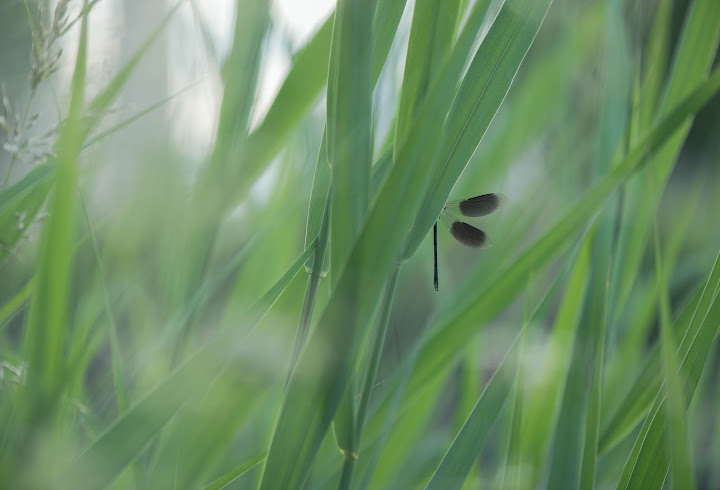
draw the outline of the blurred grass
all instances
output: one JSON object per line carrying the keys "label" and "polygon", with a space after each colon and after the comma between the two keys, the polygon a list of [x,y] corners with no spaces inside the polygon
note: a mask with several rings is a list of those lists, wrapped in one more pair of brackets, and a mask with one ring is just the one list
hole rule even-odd
{"label": "blurred grass", "polygon": [[[146,63],[173,65],[157,54],[174,50],[180,34],[193,38],[183,19],[196,19],[209,57],[215,33],[196,5],[175,2],[138,50],[98,80],[95,38],[103,28],[97,0],[67,11],[71,35],[53,31],[53,14],[36,15],[36,5],[1,11],[34,28],[24,44],[10,45],[18,30],[1,35],[4,59],[55,51],[43,38],[64,43],[58,71],[36,72],[16,62],[0,79],[10,87],[0,109],[0,175],[10,176],[0,187],[0,488],[29,488],[676,488],[711,487],[720,481],[718,351],[720,273],[717,183],[720,148],[708,135],[720,122],[717,106],[720,3],[714,0],[456,1],[344,0],[292,54],[282,45],[290,65],[266,111],[259,103],[286,29],[266,0],[237,1],[227,55],[209,63],[218,118],[201,158],[182,152],[188,142],[154,128],[129,148],[115,142],[152,111],[181,128],[180,110],[198,97],[196,82],[140,110],[125,107],[129,80],[144,80]],[[432,291],[432,250],[427,235],[447,200],[496,191],[509,195],[508,206],[482,222],[496,246],[478,254],[440,234],[441,291]],[[60,108],[59,122],[42,115]]]}

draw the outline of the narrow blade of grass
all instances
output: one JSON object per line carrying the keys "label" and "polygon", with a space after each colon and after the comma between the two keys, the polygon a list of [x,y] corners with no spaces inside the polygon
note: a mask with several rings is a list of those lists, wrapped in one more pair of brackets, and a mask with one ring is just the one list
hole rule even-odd
{"label": "narrow blade of grass", "polygon": [[0,191],[0,263],[4,260],[22,237],[26,227],[30,225],[37,215],[41,206],[43,205],[52,186],[52,179],[55,174],[56,163],[55,162],[39,165],[20,180],[12,185]]}
{"label": "narrow blade of grass", "polygon": [[677,348],[673,336],[671,328],[671,316],[667,285],[667,274],[660,251],[660,241],[656,222],[654,228],[654,245],[657,281],[660,292],[661,347],[665,379],[666,410],[668,422],[668,460],[672,462],[671,471],[671,489],[692,489],[697,488],[692,468],[692,458],[685,419],[685,412],[687,403],[683,400],[682,381],[676,357]]}
{"label": "narrow blade of grass", "polygon": [[29,309],[25,341],[26,357],[29,368],[23,397],[25,406],[24,415],[29,425],[45,425],[56,412],[67,369],[64,353],[66,338],[70,333],[67,322],[70,278],[74,253],[75,227],[75,206],[77,202],[78,162],[83,138],[82,121],[84,107],[87,45],[87,14],[82,19],[76,62],[71,87],[71,98],[69,115],[57,143],[57,177],[49,209],[50,215],[42,230],[40,257],[35,289]]}
{"label": "narrow blade of grass", "polygon": [[491,428],[504,406],[513,385],[513,380],[516,376],[517,358],[520,343],[517,338],[507,355],[500,365],[480,397],[476,405],[425,488],[430,489],[460,489],[479,453]]}
{"label": "narrow blade of grass", "polygon": [[417,111],[423,100],[432,79],[436,77],[443,61],[452,48],[460,5],[459,0],[419,0],[415,4],[399,104],[394,146],[399,149],[404,143]]}
{"label": "narrow blade of grass", "polygon": [[17,313],[28,301],[31,296],[34,289],[35,282],[35,278],[33,277],[25,283],[25,285],[9,300],[0,307],[0,331],[11,322],[10,321]]}
{"label": "narrow blade of grass", "polygon": [[[371,171],[373,150],[372,125],[372,93],[374,85],[372,78],[372,23],[374,15],[375,0],[361,2],[341,0],[337,3],[328,77],[327,112],[327,156],[332,172],[330,191],[330,259],[332,272],[330,283],[333,289],[341,275],[348,257],[365,220],[371,200]],[[356,411],[355,388],[357,380],[355,376],[343,395],[343,402],[335,420],[335,434],[340,450],[344,455],[344,467],[341,483],[345,480],[349,486],[356,449]],[[281,470],[277,467],[271,471]]]}
{"label": "narrow blade of grass", "polygon": [[248,135],[247,143],[240,158],[242,167],[244,167],[242,185],[246,190],[272,159],[280,152],[292,131],[307,114],[319,97],[327,81],[327,66],[330,50],[334,12],[323,24],[306,45],[293,56],[293,63],[275,98],[259,126]]}
{"label": "narrow blade of grass", "polygon": [[[523,443],[524,453],[529,464],[528,486],[532,487],[547,456],[552,432],[557,423],[563,386],[571,364],[571,356],[567,354],[571,351],[585,300],[590,268],[590,241],[583,241],[576,260],[574,261],[548,344],[550,353],[547,364],[541,368],[539,380],[527,396],[526,410],[524,414],[523,433]],[[535,414],[548,414],[541,420],[536,420]]]}
{"label": "narrow blade of grass", "polygon": [[205,486],[201,490],[220,490],[227,487],[247,472],[262,462],[267,454],[263,453],[251,459]]}

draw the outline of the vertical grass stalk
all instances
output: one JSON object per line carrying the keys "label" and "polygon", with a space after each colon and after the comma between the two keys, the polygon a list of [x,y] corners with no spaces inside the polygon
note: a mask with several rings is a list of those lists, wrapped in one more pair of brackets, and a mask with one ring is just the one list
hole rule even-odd
{"label": "vertical grass stalk", "polygon": [[400,267],[399,263],[392,271],[387,283],[381,309],[381,313],[377,327],[374,332],[370,354],[365,371],[357,411],[355,433],[352,439],[354,446],[344,454],[344,459],[340,482],[338,489],[349,489],[358,456],[358,449],[363,429],[365,424],[369,402],[382,355],[399,274]]}

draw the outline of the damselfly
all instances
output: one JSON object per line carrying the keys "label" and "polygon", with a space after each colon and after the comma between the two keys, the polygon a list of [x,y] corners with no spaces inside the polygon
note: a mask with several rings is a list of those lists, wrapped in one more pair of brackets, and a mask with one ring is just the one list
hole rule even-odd
{"label": "damselfly", "polygon": [[[495,193],[490,193],[459,201],[452,200],[447,202],[442,211],[440,216],[443,223],[455,239],[462,244],[468,247],[482,249],[492,247],[492,242],[489,236],[483,231],[457,218],[452,212],[456,212],[467,217],[480,217],[493,213],[507,200],[503,194]],[[439,288],[438,273],[437,228],[437,220],[433,228],[434,238],[434,285],[436,292]]]}

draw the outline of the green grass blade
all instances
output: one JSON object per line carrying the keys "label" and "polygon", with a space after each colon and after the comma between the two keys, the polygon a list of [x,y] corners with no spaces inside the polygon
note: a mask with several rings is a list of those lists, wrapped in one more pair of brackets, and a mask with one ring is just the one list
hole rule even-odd
{"label": "green grass blade", "polygon": [[[523,447],[529,467],[528,486],[532,487],[536,482],[537,476],[547,456],[552,433],[558,419],[563,386],[571,365],[569,355],[552,356],[540,370],[539,379],[527,396],[526,410],[524,414],[523,433]],[[573,264],[568,281],[548,343],[550,352],[567,353],[571,351],[585,300],[590,270],[591,245],[589,241],[584,241]],[[540,420],[536,419],[535,414],[548,414]]]}
{"label": "green grass blade", "polygon": [[[530,322],[554,300],[560,281],[571,268],[575,254],[571,254],[566,266],[539,300],[533,310],[526,313],[523,325],[505,357],[467,420],[428,485],[447,485],[460,488],[477,458],[485,436],[499,414],[501,408],[513,388],[519,391],[524,376],[516,370],[523,369],[524,338]],[[517,418],[513,415],[513,420],[508,448],[514,461],[519,461],[521,457],[522,437],[522,421],[521,417],[522,399],[511,398],[510,410],[518,409]],[[498,376],[502,376],[501,387],[496,386],[491,390],[491,386]],[[572,281],[577,280],[577,270],[574,271]],[[490,400],[483,401],[483,397],[488,393]],[[482,402],[483,409],[479,412],[477,411]],[[583,264],[587,265],[587,260],[583,260]],[[512,364],[512,368],[505,363]]]}
{"label": "green grass blade", "polygon": [[654,246],[656,265],[657,282],[660,290],[660,301],[661,347],[665,379],[665,390],[668,425],[668,459],[672,462],[671,473],[671,489],[692,489],[697,488],[692,470],[692,461],[685,418],[685,408],[687,404],[683,399],[682,382],[676,357],[676,346],[671,328],[671,316],[667,285],[667,274],[660,251],[657,223],[654,227]]}
{"label": "green grass blade", "polygon": [[716,69],[708,80],[703,83],[672,112],[665,118],[606,176],[585,194],[562,219],[529,247],[510,265],[497,273],[486,288],[482,288],[470,295],[456,311],[441,319],[428,335],[425,351],[421,355],[408,392],[412,393],[427,382],[443,366],[447,365],[467,339],[473,327],[483,324],[501,311],[524,287],[529,271],[539,271],[564,250],[586,225],[588,220],[597,213],[609,195],[635,170],[646,163],[646,158],[663,145],[666,141],[685,121],[708,101],[720,88],[720,70]]}
{"label": "green grass blade", "polygon": [[[645,344],[652,324],[648,319],[657,310],[655,298],[657,294],[656,287],[651,286],[645,294],[646,299],[634,302],[641,303],[637,313],[628,320],[628,325],[633,325],[632,334],[625,336],[615,354],[619,359],[612,362],[612,368],[603,397],[603,412],[599,450],[601,455],[611,448],[632,430],[647,413],[661,384],[662,372],[658,347],[654,345],[648,357],[636,363],[637,352],[645,351]],[[701,194],[696,190],[686,203],[673,225],[674,233],[669,237],[664,260],[668,267],[676,262],[680,248],[686,240],[688,227],[692,222]],[[688,326],[702,294],[702,289],[697,287],[695,292],[684,298],[685,304],[672,325],[675,340],[681,339]],[[639,372],[635,379],[631,388],[620,393],[617,387],[622,386],[621,379],[627,379],[627,372]]]}
{"label": "green grass blade", "polygon": [[295,127],[299,124],[317,100],[327,82],[327,65],[331,42],[334,13],[323,24],[306,45],[293,56],[293,64],[262,122],[248,137],[241,159],[241,164],[244,168],[243,179],[249,181],[242,186],[247,188],[280,151]]}
{"label": "green grass blade", "polygon": [[219,490],[226,488],[243,475],[263,461],[267,454],[263,453],[247,461],[241,465],[224,475],[215,480],[211,483],[203,487],[202,490]]}
{"label": "green grass blade", "polygon": [[385,64],[405,8],[407,0],[376,0],[376,6],[373,21],[373,39],[374,45],[372,57],[372,78],[376,83]]}
{"label": "green grass blade", "polygon": [[167,97],[157,102],[134,114],[120,122],[88,139],[83,145],[83,150],[84,150],[109,136],[130,125],[134,122],[140,119],[146,115],[162,107],[171,101],[197,85],[197,83],[194,83]]}
{"label": "green grass blade", "polygon": [[[269,19],[267,2],[263,0],[253,0],[243,3],[243,15],[236,16],[233,44],[222,69],[222,77],[225,85],[218,122],[217,137],[209,162],[204,168],[197,184],[197,191],[201,193],[215,192],[231,185],[223,180],[240,174],[245,169],[232,158],[246,145],[251,112],[259,73],[259,54]],[[211,211],[224,208],[227,204],[215,198],[212,202]],[[231,196],[232,192],[225,192],[224,196]],[[237,179],[232,179],[233,185]]]}
{"label": "green grass blade", "polygon": [[91,242],[102,286],[104,299],[105,312],[108,324],[108,336],[111,349],[113,378],[117,402],[118,413],[121,414],[126,410],[128,401],[128,393],[120,347],[117,324],[110,300],[107,282],[107,277],[105,273],[96,236],[86,208],[82,194],[80,194],[80,202]]}
{"label": "green grass blade", "polygon": [[[370,178],[373,152],[372,129],[372,93],[374,84],[371,78],[372,48],[372,23],[374,15],[375,1],[356,2],[343,0],[337,4],[328,78],[327,111],[327,156],[332,172],[332,183],[330,187],[330,258],[332,274],[330,278],[331,290],[336,285],[367,214],[371,197]],[[335,433],[340,450],[344,454],[345,468],[352,468],[356,450],[356,406],[354,380],[345,391],[341,408],[335,420]],[[349,483],[352,474],[344,470],[341,478]]]}
{"label": "green grass blade", "polygon": [[[248,137],[246,156],[244,157],[246,169],[240,187],[244,192],[262,171],[270,160],[282,149],[281,143],[286,140],[292,128],[296,126],[311,107],[313,102],[321,92],[327,81],[327,71],[334,18],[334,13],[326,21],[305,47],[295,56],[293,65],[278,94],[262,123]],[[372,78],[376,84],[386,60],[405,6],[405,0],[377,0],[377,6],[373,22],[374,43],[372,57]],[[324,200],[314,212],[309,213],[309,217],[316,214],[321,216],[324,205]],[[318,185],[318,195],[323,197],[327,194]],[[312,239],[317,233],[308,232]],[[318,218],[317,229],[321,218]],[[289,102],[291,110],[287,110]]]}
{"label": "green grass blade", "polygon": [[[324,221],[327,207],[328,192],[330,188],[331,170],[327,157],[326,134],[323,133],[321,144],[314,173],[307,217],[305,239],[305,246],[317,237],[320,231],[322,222]],[[320,272],[323,277],[328,273],[330,264],[327,254],[323,261]],[[315,259],[313,255],[306,265],[306,272],[310,273],[314,267]]]}
{"label": "green grass blade", "polygon": [[517,338],[510,350],[483,392],[476,405],[450,447],[425,488],[430,489],[460,489],[478,455],[488,433],[504,406],[513,385],[513,380],[516,376],[517,358],[520,343]]}
{"label": "green grass blade", "polygon": [[25,421],[31,425],[45,425],[58,410],[59,397],[67,372],[64,353],[66,335],[70,334],[68,323],[69,280],[72,268],[75,234],[75,207],[77,202],[78,162],[83,138],[82,119],[84,106],[87,45],[87,14],[82,19],[77,56],[71,87],[71,97],[69,115],[57,143],[57,176],[53,194],[49,208],[50,216],[43,226],[41,242],[40,264],[36,278],[36,286],[30,306],[25,340],[26,358],[29,366],[25,390],[23,394]]}
{"label": "green grass blade", "polygon": [[[338,7],[340,15],[347,15],[344,26],[336,27],[345,31],[336,33],[330,67],[328,98],[328,125],[324,134],[313,184],[313,194],[317,186],[321,195],[329,179],[329,167],[333,168],[331,189],[336,196],[333,201],[331,251],[323,265],[324,273],[332,262],[336,274],[330,278],[332,283],[337,280],[351,246],[360,230],[373,193],[371,177],[372,140],[371,93],[377,82],[404,8],[404,0],[391,5],[385,0],[379,3],[373,17],[372,2],[347,6],[350,10],[343,14],[344,3]],[[339,449],[344,456],[341,484],[350,485],[357,449],[356,389],[348,389],[335,421],[334,431]],[[306,236],[314,235],[317,218],[313,218],[322,202],[318,199],[313,210],[312,194]],[[338,149],[337,161],[332,161],[330,155]],[[357,18],[363,19],[362,28],[358,28]],[[327,139],[329,134],[335,134],[335,141]]]}
{"label": "green grass blade", "polygon": [[0,331],[4,327],[8,325],[10,321],[27,302],[30,298],[34,289],[35,279],[31,278],[14,296],[0,307]]}
{"label": "green grass blade", "polygon": [[370,170],[372,163],[372,94],[373,84],[371,80],[372,40],[372,25],[375,1],[359,2],[338,2],[333,37],[333,43],[328,81],[327,124],[327,152],[332,174],[332,205],[330,232],[331,266],[335,272],[332,278],[339,278],[341,271],[364,221],[370,201]]}
{"label": "green grass blade", "polygon": [[102,91],[93,98],[88,105],[87,112],[88,117],[85,128],[86,132],[83,136],[83,139],[100,121],[102,116],[116,99],[129,78],[145,55],[148,50],[163,31],[175,13],[182,4],[184,0],[178,0],[178,1],[149,38],[145,41],[131,58],[118,72]]}
{"label": "green grass blade", "polygon": [[[311,323],[316,302],[321,274],[321,269],[313,269],[310,273],[301,311],[288,374],[288,379],[294,369],[310,330]],[[313,263],[324,263],[328,249],[330,218],[330,201],[326,195],[326,203],[324,217],[318,234],[316,240],[315,252],[312,258]]]}
{"label": "green grass blade", "polygon": [[399,149],[404,144],[418,109],[432,80],[436,77],[443,61],[452,48],[460,5],[459,0],[420,0],[415,3],[398,111],[394,146]]}
{"label": "green grass blade", "polygon": [[[368,408],[372,392],[375,386],[375,381],[384,349],[388,326],[400,269],[399,264],[392,273],[386,286],[377,326],[374,331],[367,363],[363,378],[357,406],[357,415],[355,419],[355,426],[350,429],[354,431],[353,437],[349,438],[347,450],[343,451],[344,461],[339,488],[349,489],[358,456],[360,443],[367,416]],[[350,396],[346,397],[350,403],[355,403],[354,390],[350,390]]]}
{"label": "green grass blade", "polygon": [[[37,166],[19,181],[0,191],[0,263],[4,260],[23,235],[24,230],[37,215],[38,211],[45,201],[48,193],[51,189],[56,167],[55,163],[48,163]],[[23,217],[19,221],[18,216]]]}

